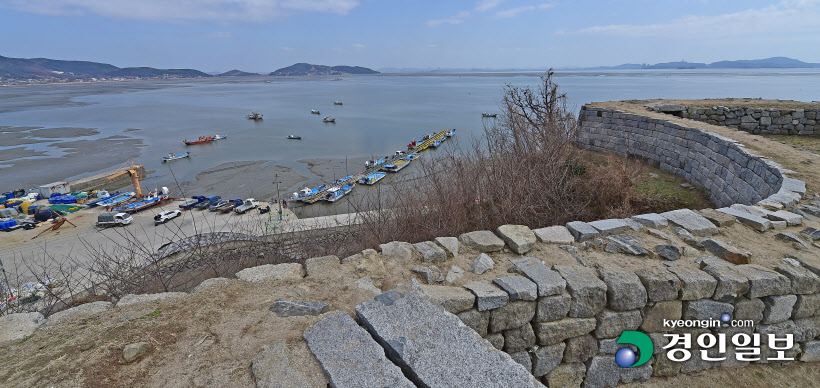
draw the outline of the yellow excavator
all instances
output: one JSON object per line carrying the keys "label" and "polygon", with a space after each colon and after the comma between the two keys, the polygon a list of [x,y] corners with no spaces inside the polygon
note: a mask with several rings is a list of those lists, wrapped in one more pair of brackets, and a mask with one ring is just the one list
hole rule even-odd
{"label": "yellow excavator", "polygon": [[134,188],[135,193],[137,198],[141,198],[142,194],[141,187],[139,181],[139,177],[138,170],[139,166],[134,161],[132,157],[130,160],[130,166],[126,166],[127,168],[126,170],[108,177],[107,178],[108,180],[112,180],[121,176],[125,174],[130,174]]}

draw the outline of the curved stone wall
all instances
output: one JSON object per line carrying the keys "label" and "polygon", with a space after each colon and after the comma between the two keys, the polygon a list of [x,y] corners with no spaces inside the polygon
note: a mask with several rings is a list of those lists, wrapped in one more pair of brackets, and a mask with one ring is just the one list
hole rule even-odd
{"label": "curved stone wall", "polygon": [[771,109],[730,106],[717,106],[710,108],[700,108],[669,104],[653,107],[654,111],[671,114],[679,117],[696,120],[712,124],[730,127],[757,134],[761,133],[791,135],[812,135],[820,132],[816,121],[820,116],[820,108],[808,109]]}
{"label": "curved stone wall", "polygon": [[579,146],[591,150],[612,152],[622,155],[641,157],[665,171],[681,176],[700,189],[709,193],[711,201],[718,206],[729,206],[736,203],[747,205],[761,202],[776,194],[772,201],[789,194],[787,188],[779,192],[783,186],[794,182],[788,181],[778,165],[748,151],[735,141],[700,129],[689,127],[668,121],[624,112],[612,109],[583,106],[579,115],[580,128],[576,141]]}

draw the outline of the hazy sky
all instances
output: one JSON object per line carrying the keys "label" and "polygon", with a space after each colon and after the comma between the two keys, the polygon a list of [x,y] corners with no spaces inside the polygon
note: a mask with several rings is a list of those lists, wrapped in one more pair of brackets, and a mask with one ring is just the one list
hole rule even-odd
{"label": "hazy sky", "polygon": [[820,63],[820,0],[745,1],[715,0],[481,0],[477,1],[407,0],[0,0],[0,55],[16,57],[42,57],[99,61],[121,66],[186,67],[209,71],[223,71],[235,68],[263,73],[298,62],[360,65],[374,68],[395,67],[430,68],[534,68],[607,65],[677,61],[710,62],[725,59],[750,59],[784,56]]}

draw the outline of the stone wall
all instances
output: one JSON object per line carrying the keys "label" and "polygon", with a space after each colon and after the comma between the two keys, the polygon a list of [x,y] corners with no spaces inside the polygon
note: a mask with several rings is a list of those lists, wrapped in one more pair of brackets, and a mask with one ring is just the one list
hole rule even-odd
{"label": "stone wall", "polygon": [[652,108],[656,111],[671,114],[679,117],[701,121],[712,124],[730,127],[756,134],[760,133],[790,135],[811,135],[820,133],[817,120],[820,119],[820,108],[806,109],[775,109],[717,106],[710,108],[703,108],[687,107],[679,105],[662,105]]}
{"label": "stone wall", "polygon": [[618,154],[641,157],[665,171],[681,176],[698,188],[708,193],[712,202],[719,206],[728,206],[732,204],[755,204],[778,192],[781,188],[784,178],[780,169],[776,164],[750,152],[737,142],[713,133],[664,120],[608,109],[583,106],[579,115],[580,128],[576,141],[579,146],[592,150],[613,152]]}

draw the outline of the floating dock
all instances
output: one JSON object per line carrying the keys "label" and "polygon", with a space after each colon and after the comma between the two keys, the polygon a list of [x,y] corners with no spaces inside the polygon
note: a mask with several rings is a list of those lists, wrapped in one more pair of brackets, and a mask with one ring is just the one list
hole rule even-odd
{"label": "floating dock", "polygon": [[454,130],[443,130],[432,135],[423,141],[418,143],[415,147],[408,149],[405,155],[394,155],[388,158],[385,163],[370,167],[346,180],[338,182],[332,185],[328,185],[325,189],[305,198],[301,199],[302,202],[310,204],[314,203],[322,199],[328,192],[332,188],[339,188],[345,185],[358,182],[360,179],[383,169],[385,165],[390,164],[396,160],[405,158],[408,154],[417,153],[426,150],[434,144],[439,144],[454,133]]}

